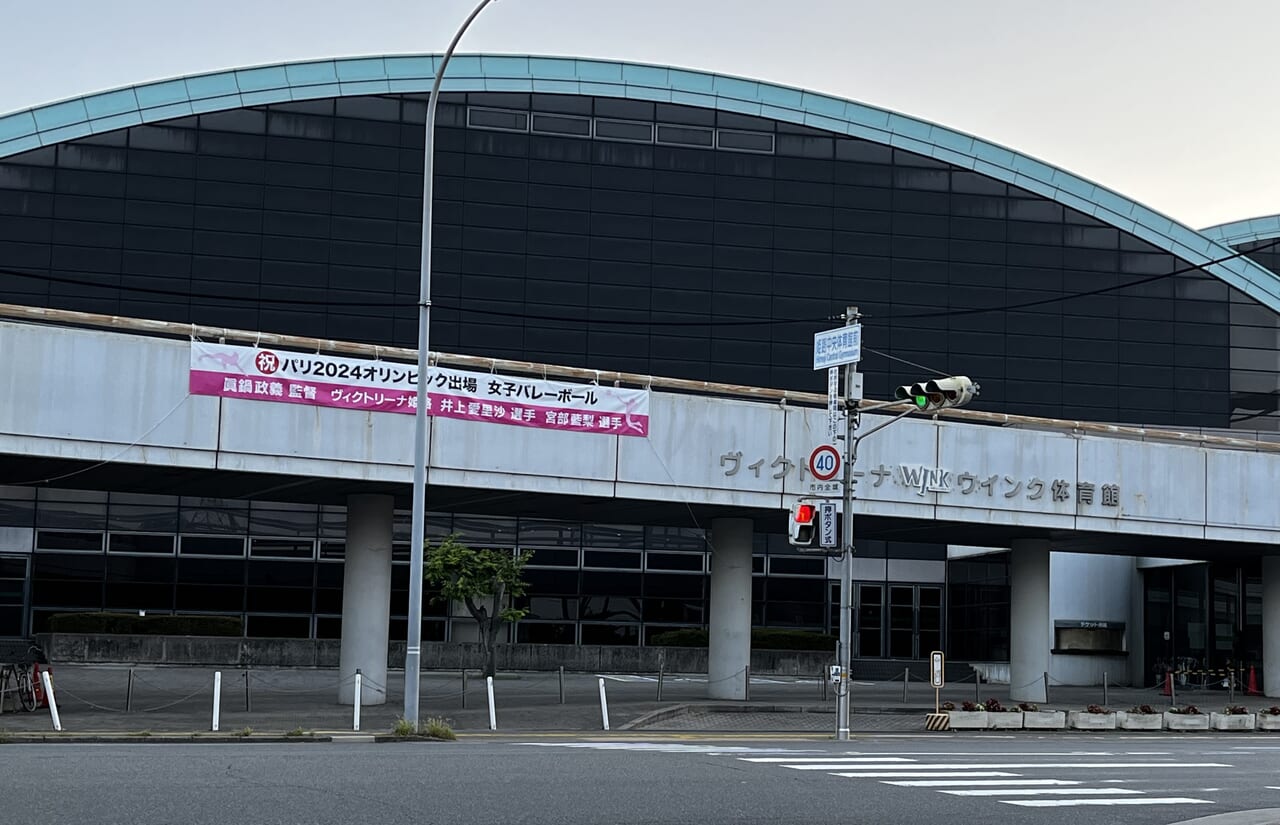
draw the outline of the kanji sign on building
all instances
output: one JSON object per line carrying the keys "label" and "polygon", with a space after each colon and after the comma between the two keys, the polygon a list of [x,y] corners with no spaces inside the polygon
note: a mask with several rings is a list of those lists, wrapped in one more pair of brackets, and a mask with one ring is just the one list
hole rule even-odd
{"label": "kanji sign on building", "polygon": [[[369,411],[414,414],[417,408],[417,371],[415,365],[193,341],[191,345],[189,390],[193,394]],[[428,415],[536,428],[644,437],[648,436],[649,394],[647,390],[562,382],[435,367],[428,372]]]}

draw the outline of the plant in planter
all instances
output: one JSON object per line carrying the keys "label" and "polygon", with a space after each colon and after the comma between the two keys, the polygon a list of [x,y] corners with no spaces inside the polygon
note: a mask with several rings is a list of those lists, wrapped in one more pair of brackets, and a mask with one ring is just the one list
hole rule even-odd
{"label": "plant in planter", "polygon": [[1023,702],[1018,704],[1018,708],[1024,712],[1039,712],[1039,707],[1035,703]]}
{"label": "plant in planter", "polygon": [[991,698],[984,704],[988,714],[988,720],[991,727],[1005,729],[1020,729],[1023,725],[1023,712],[1020,710],[1008,711],[998,699]]}
{"label": "plant in planter", "polygon": [[1275,731],[1280,730],[1280,706],[1274,706],[1260,712],[1257,717],[1257,722],[1258,728],[1262,730]]}
{"label": "plant in planter", "polygon": [[1146,704],[1131,707],[1127,712],[1117,713],[1117,720],[1121,728],[1127,730],[1162,730],[1164,723],[1163,715]]}
{"label": "plant in planter", "polygon": [[948,701],[941,703],[940,708],[941,711],[951,711],[955,710],[955,706],[954,702]]}
{"label": "plant in planter", "polygon": [[1243,730],[1252,731],[1256,725],[1256,717],[1243,706],[1232,705],[1224,708],[1222,713],[1212,713],[1210,721],[1212,728],[1216,730],[1230,730],[1234,731]]}
{"label": "plant in planter", "polygon": [[1069,714],[1068,720],[1071,728],[1079,730],[1108,730],[1115,729],[1117,721],[1116,713],[1096,704],[1091,704],[1083,711],[1074,711]]}
{"label": "plant in planter", "polygon": [[1189,704],[1180,708],[1174,707],[1165,713],[1165,724],[1168,729],[1184,731],[1193,730],[1209,730],[1210,719],[1198,707]]}
{"label": "plant in planter", "polygon": [[985,705],[968,701],[963,701],[960,710],[949,710],[950,724],[951,729],[984,729],[989,727],[989,720]]}

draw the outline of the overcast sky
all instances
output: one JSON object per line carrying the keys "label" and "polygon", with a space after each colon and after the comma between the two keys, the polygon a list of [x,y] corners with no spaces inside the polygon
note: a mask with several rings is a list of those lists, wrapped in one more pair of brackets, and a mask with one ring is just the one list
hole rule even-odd
{"label": "overcast sky", "polygon": [[[594,56],[686,66],[811,88],[932,120],[1026,152],[1110,187],[1195,227],[1280,211],[1280,164],[1273,158],[1280,108],[1270,84],[1280,72],[1280,3],[1273,0],[908,0],[809,0],[803,3],[750,0],[500,0],[486,10],[465,37],[460,51]],[[200,4],[178,0],[61,0],[42,3],[0,0],[4,47],[0,49],[0,113],[141,81],[231,67],[317,57],[441,51],[476,0],[226,0]]]}

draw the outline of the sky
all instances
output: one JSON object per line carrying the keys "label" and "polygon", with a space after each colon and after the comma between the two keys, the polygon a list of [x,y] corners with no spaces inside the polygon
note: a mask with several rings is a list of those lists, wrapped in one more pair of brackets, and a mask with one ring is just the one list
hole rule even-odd
{"label": "sky", "polygon": [[[827,92],[949,126],[1034,156],[1104,185],[1196,228],[1280,211],[1280,165],[1272,160],[1273,137],[1280,129],[1280,106],[1270,88],[1280,66],[1280,4],[1271,0],[938,0],[811,0],[787,3],[741,0],[498,0],[485,10],[463,39],[459,52],[568,55],[620,59],[708,70]],[[52,3],[0,0],[4,48],[0,50],[0,113],[115,87],[186,74],[280,61],[366,54],[441,52],[477,0],[220,0],[216,4],[167,0],[62,0]]]}

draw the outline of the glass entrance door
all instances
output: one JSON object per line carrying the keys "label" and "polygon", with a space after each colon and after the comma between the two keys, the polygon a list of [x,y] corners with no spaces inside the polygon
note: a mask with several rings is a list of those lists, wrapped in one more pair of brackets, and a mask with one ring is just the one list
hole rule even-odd
{"label": "glass entrance door", "polygon": [[0,556],[0,638],[8,637],[25,638],[27,634],[26,619],[28,612],[28,556]]}

